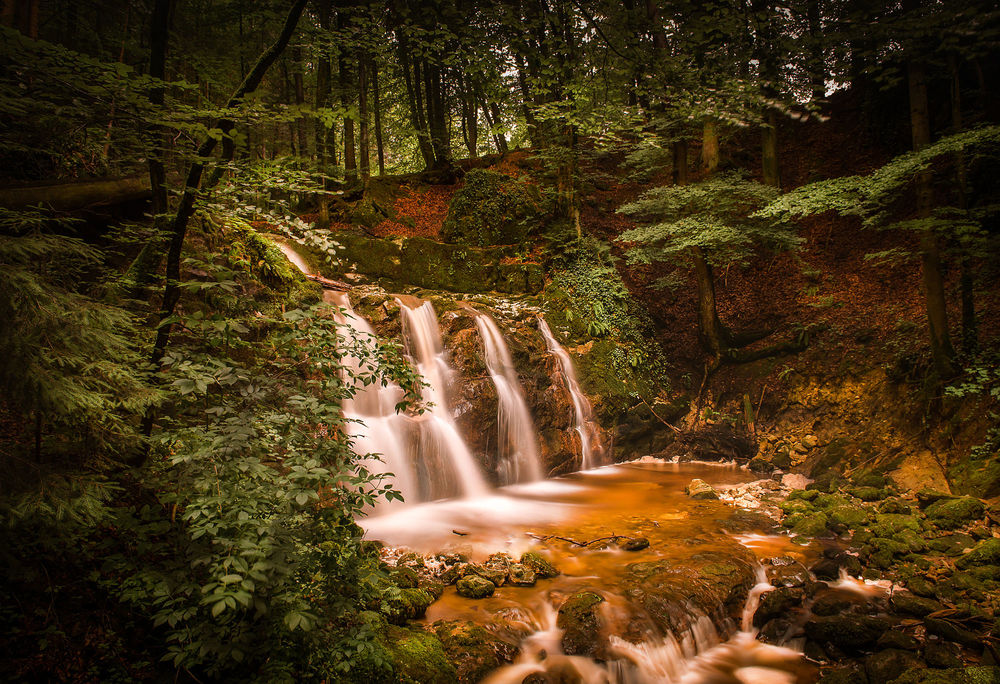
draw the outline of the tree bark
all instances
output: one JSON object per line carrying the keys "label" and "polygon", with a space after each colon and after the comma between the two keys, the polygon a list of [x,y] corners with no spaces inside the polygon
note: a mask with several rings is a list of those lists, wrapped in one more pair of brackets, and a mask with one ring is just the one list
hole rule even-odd
{"label": "tree bark", "polygon": [[[323,118],[317,118],[315,124],[315,147],[319,170],[322,175],[322,187],[328,189],[328,182],[331,145],[330,136],[332,129]],[[324,51],[318,54],[316,84],[316,110],[327,108],[331,104],[332,84],[332,68],[330,56]],[[329,31],[332,8],[332,0],[319,0],[317,4],[317,12],[321,30]],[[330,224],[329,209],[329,196],[321,194],[319,200],[317,224],[325,228]]]}
{"label": "tree bark", "polygon": [[701,167],[703,174],[707,177],[715,173],[718,168],[720,156],[720,145],[716,121],[709,119],[705,119],[703,126],[703,138],[701,154]]}
{"label": "tree bark", "polygon": [[[971,259],[965,246],[960,244],[961,255],[960,260],[960,288],[962,311],[962,349],[965,354],[973,354],[978,348],[978,326],[974,295],[974,280]],[[953,53],[948,56],[948,64],[951,77],[951,100],[952,132],[956,134],[962,131],[964,127],[963,122],[961,96],[961,83],[958,57]],[[955,162],[957,181],[957,189],[959,208],[966,211],[968,202],[965,154],[960,149],[956,154]]]}
{"label": "tree bark", "polygon": [[718,316],[713,270],[704,253],[700,247],[693,247],[692,252],[692,259],[694,263],[697,284],[699,336],[705,349],[718,359],[729,350],[729,335]]}
{"label": "tree bark", "polygon": [[370,143],[368,101],[369,80],[368,57],[363,55],[359,61],[359,76],[358,80],[359,90],[359,138],[360,170],[361,178],[367,180],[370,175]]}
{"label": "tree bark", "polygon": [[[199,187],[207,159],[215,149],[218,140],[209,136],[204,139],[188,172],[183,193],[171,226],[171,238],[167,257],[166,282],[158,319],[157,333],[151,357],[151,364],[155,369],[159,366],[169,342],[172,324],[168,319],[173,315],[181,294],[180,283],[180,268],[182,251],[188,225],[195,211],[195,201],[199,195],[209,191],[211,187]],[[244,98],[258,87],[266,72],[284,50],[293,34],[308,0],[295,0],[287,15],[281,31],[275,42],[261,54],[253,68],[228,100],[225,109],[232,109],[238,106]],[[143,419],[143,433],[147,436],[151,434],[153,423],[153,415],[150,411]],[[223,118],[216,121],[214,127],[228,132],[233,129],[233,121]],[[221,164],[232,160],[232,147],[228,157],[220,158]],[[141,454],[140,463],[145,460],[148,452]]]}
{"label": "tree bark", "polygon": [[372,69],[372,86],[373,106],[378,172],[379,176],[383,176],[385,172],[384,150],[381,117],[381,103],[380,93],[379,74],[376,61],[372,60],[371,65]]}
{"label": "tree bark", "polygon": [[[339,89],[341,105],[345,112],[343,123],[343,160],[345,180],[348,184],[356,182],[358,177],[357,160],[355,149],[355,121],[349,112],[352,101],[351,85],[352,81],[350,69],[346,58],[342,50],[338,58]],[[338,28],[344,30],[346,26],[345,15],[343,11],[339,11],[337,15]]]}
{"label": "tree bark", "polygon": [[818,101],[825,98],[826,90],[826,72],[822,39],[822,28],[820,0],[808,0],[806,9],[809,32],[809,54],[810,60],[809,69],[813,100]]}
{"label": "tree bark", "polygon": [[688,167],[688,143],[687,139],[681,139],[674,142],[672,146],[672,155],[673,159],[672,170],[673,181],[675,185],[687,185],[689,180]]}
{"label": "tree bark", "polygon": [[769,108],[765,115],[765,123],[762,129],[762,168],[764,184],[780,188],[780,179],[778,159],[777,120],[775,112]]}
{"label": "tree bark", "polygon": [[[937,237],[932,229],[925,229],[920,234],[919,243],[925,299],[932,356],[936,370],[941,379],[952,377],[954,373],[954,350],[950,339],[945,292],[941,268],[940,248]],[[918,59],[911,59],[907,67],[913,150],[918,151],[930,143],[931,139],[925,64]],[[933,195],[931,172],[926,170],[917,176],[917,218],[928,218],[931,214]]]}
{"label": "tree bark", "polygon": [[294,67],[293,72],[293,87],[295,102],[300,111],[299,117],[296,121],[296,129],[299,151],[299,155],[305,159],[309,158],[308,139],[306,128],[306,118],[301,114],[301,110],[305,102],[305,92],[303,75],[302,71],[303,65],[303,59],[301,46],[295,46],[293,54]]}

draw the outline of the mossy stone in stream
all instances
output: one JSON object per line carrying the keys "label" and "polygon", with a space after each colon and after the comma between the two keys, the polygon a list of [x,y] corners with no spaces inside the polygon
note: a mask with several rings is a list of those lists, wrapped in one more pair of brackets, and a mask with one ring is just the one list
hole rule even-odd
{"label": "mossy stone in stream", "polygon": [[935,639],[929,639],[926,643],[923,652],[923,658],[930,667],[937,668],[962,668],[962,662],[959,648],[955,645]]}
{"label": "mossy stone in stream", "polygon": [[496,585],[493,582],[478,575],[471,574],[465,576],[458,580],[456,584],[457,593],[462,596],[468,598],[477,599],[486,598],[493,595],[496,589]]}
{"label": "mossy stone in stream", "polygon": [[853,665],[844,668],[840,668],[825,672],[819,680],[820,684],[869,684],[866,674],[858,667]]}
{"label": "mossy stone in stream", "polygon": [[910,670],[918,668],[925,667],[924,662],[916,655],[906,650],[890,648],[872,654],[865,658],[864,666],[869,682],[888,682]]}
{"label": "mossy stone in stream", "polygon": [[799,588],[779,588],[765,593],[761,598],[758,608],[753,617],[753,626],[760,627],[771,620],[789,615],[801,605],[804,599],[804,591]]}
{"label": "mossy stone in stream", "polygon": [[520,559],[520,563],[534,571],[537,577],[542,578],[554,578],[561,574],[559,570],[539,554],[535,552],[525,552]]}
{"label": "mossy stone in stream", "polygon": [[805,490],[794,490],[790,492],[787,498],[788,501],[802,500],[805,501],[814,501],[821,493],[817,490],[811,490],[807,489]]}
{"label": "mossy stone in stream", "polygon": [[685,493],[693,499],[700,500],[713,500],[718,499],[718,495],[712,486],[700,479],[694,478],[685,489]]}
{"label": "mossy stone in stream", "polygon": [[827,515],[821,512],[817,512],[803,515],[797,519],[791,529],[794,534],[810,537],[820,536],[826,533],[829,522]]}
{"label": "mossy stone in stream", "polygon": [[423,589],[409,588],[400,588],[398,595],[393,592],[385,594],[383,599],[384,607],[383,612],[390,623],[403,626],[408,620],[420,619],[424,615],[429,605],[434,601],[434,597]]}
{"label": "mossy stone in stream", "polygon": [[967,549],[973,549],[976,545],[976,541],[972,536],[962,533],[956,533],[929,540],[928,544],[931,549],[942,554],[954,557],[963,555]]}
{"label": "mossy stone in stream", "polygon": [[906,514],[908,515],[913,513],[912,507],[903,500],[898,498],[889,498],[880,502],[877,509],[879,513],[892,514]]}
{"label": "mossy stone in stream", "polygon": [[884,537],[890,537],[907,529],[916,533],[921,533],[921,526],[919,521],[915,516],[900,514],[877,514],[870,528],[873,533],[877,536]]}
{"label": "mossy stone in stream", "polygon": [[975,633],[962,627],[950,620],[928,617],[924,617],[924,625],[928,633],[939,637],[947,641],[953,642],[971,648],[978,648],[982,646],[982,638]]}
{"label": "mossy stone in stream", "polygon": [[481,681],[489,673],[502,665],[505,660],[513,655],[516,647],[501,640],[476,623],[456,620],[435,622],[432,627],[450,661],[456,667],[458,682],[471,684]]}
{"label": "mossy stone in stream", "polygon": [[599,658],[604,655],[604,646],[600,633],[599,605],[605,601],[603,597],[593,592],[579,592],[569,597],[558,610],[557,627],[563,631],[562,640],[563,651],[568,655],[575,655]]}
{"label": "mossy stone in stream", "polygon": [[403,566],[398,566],[389,570],[389,577],[391,581],[399,587],[404,588],[417,588],[419,583],[419,576],[415,570],[411,567]]}
{"label": "mossy stone in stream", "polygon": [[448,657],[439,639],[432,634],[423,631],[390,626],[386,630],[383,645],[388,652],[393,663],[395,675],[394,681],[400,684],[452,684],[459,681],[457,672]]}
{"label": "mossy stone in stream", "polygon": [[994,667],[971,667],[967,668],[955,668],[943,670],[932,670],[924,668],[909,670],[888,684],[1000,684],[1000,668]]}
{"label": "mossy stone in stream", "polygon": [[508,583],[513,586],[519,586],[523,587],[532,586],[536,584],[537,577],[535,572],[529,567],[520,563],[512,563],[508,569]]}
{"label": "mossy stone in stream", "polygon": [[830,508],[826,511],[830,525],[843,525],[852,529],[867,523],[869,518],[868,511],[862,507],[858,506],[844,505],[838,505]]}
{"label": "mossy stone in stream", "polygon": [[480,564],[476,563],[470,563],[465,565],[462,571],[463,579],[472,576],[477,576],[487,580],[496,586],[502,586],[506,578],[506,567],[501,567],[495,563]]}
{"label": "mossy stone in stream", "polygon": [[898,592],[892,595],[891,604],[892,608],[898,612],[915,617],[923,617],[937,611],[942,609],[943,605],[936,601],[929,598],[920,597],[906,592]]}
{"label": "mossy stone in stream", "polygon": [[814,506],[808,501],[797,499],[789,499],[779,503],[779,507],[786,515],[803,514],[811,513],[815,511]]}
{"label": "mossy stone in stream", "polygon": [[980,500],[967,496],[957,498],[940,500],[927,507],[926,512],[927,517],[939,527],[945,529],[955,529],[983,517],[985,510],[984,504]]}
{"label": "mossy stone in stream", "polygon": [[856,652],[870,649],[877,641],[881,635],[889,629],[891,624],[889,620],[885,618],[847,614],[833,616],[812,618],[805,624],[805,633],[811,639],[821,644],[830,644],[845,652]]}

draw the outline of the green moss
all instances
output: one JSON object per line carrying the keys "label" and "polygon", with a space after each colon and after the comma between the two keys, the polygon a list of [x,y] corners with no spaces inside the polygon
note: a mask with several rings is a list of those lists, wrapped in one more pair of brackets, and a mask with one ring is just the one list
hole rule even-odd
{"label": "green moss", "polygon": [[450,684],[458,681],[458,676],[441,643],[435,636],[424,631],[390,626],[385,630],[385,639],[383,643],[392,660],[397,681],[401,684]]}
{"label": "green moss", "polygon": [[389,622],[399,625],[405,624],[409,620],[419,619],[424,615],[428,606],[434,601],[434,597],[424,589],[410,588],[402,588],[397,591],[388,591],[383,599],[383,612]]}
{"label": "green moss", "polygon": [[937,526],[946,529],[955,529],[983,517],[985,510],[984,504],[977,499],[967,496],[957,498],[940,500],[927,507],[926,514]]}
{"label": "green moss", "polygon": [[829,521],[827,515],[821,512],[802,515],[797,519],[791,529],[794,534],[810,537],[818,536],[826,534]]}
{"label": "green moss", "polygon": [[968,668],[955,668],[943,670],[932,670],[921,668],[912,669],[891,682],[890,684],[1000,684],[1000,668],[994,667],[970,667]]}
{"label": "green moss", "polygon": [[538,578],[552,578],[559,575],[560,571],[537,553],[533,552],[525,552],[520,559],[521,564],[533,570]]}
{"label": "green moss", "polygon": [[492,596],[495,591],[496,587],[493,582],[477,575],[469,575],[458,580],[456,584],[457,592],[462,596],[467,598],[478,599],[485,598]]}
{"label": "green moss", "polygon": [[956,562],[956,566],[964,569],[977,566],[1000,566],[1000,539],[991,538],[978,544],[975,548],[967,554],[959,558]]}
{"label": "green moss", "polygon": [[844,525],[850,528],[854,528],[868,523],[868,512],[863,508],[859,506],[840,505],[829,508],[826,512],[830,525]]}
{"label": "green moss", "polygon": [[463,187],[453,196],[442,229],[443,238],[450,242],[476,246],[520,244],[525,240],[533,223],[540,223],[539,216],[541,206],[537,194],[530,186],[503,174],[487,170],[475,169],[466,174]]}
{"label": "green moss", "polygon": [[509,645],[503,642],[482,627],[472,622],[454,621],[442,621],[434,624],[433,628],[450,660],[456,668],[459,681],[470,684],[481,681],[492,671],[503,664],[499,652],[514,651]]}
{"label": "green moss", "polygon": [[601,647],[600,626],[597,608],[605,599],[594,592],[580,592],[569,597],[559,610],[557,621],[557,626],[563,631],[562,644],[564,652],[568,655],[583,655],[593,657],[597,656]]}

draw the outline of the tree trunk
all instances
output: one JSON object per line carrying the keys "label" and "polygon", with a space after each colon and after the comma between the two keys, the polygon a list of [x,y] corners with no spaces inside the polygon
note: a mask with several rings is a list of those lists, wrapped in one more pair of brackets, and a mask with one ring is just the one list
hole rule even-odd
{"label": "tree trunk", "polygon": [[[921,231],[919,242],[924,290],[932,357],[940,379],[952,378],[954,372],[954,351],[950,339],[945,292],[941,268],[940,250],[936,234],[931,228]],[[907,64],[913,150],[918,151],[930,143],[931,139],[925,64],[915,58]],[[933,194],[931,172],[926,170],[917,176],[917,214],[920,219],[930,217],[933,201]]]}
{"label": "tree trunk", "polygon": [[[959,248],[962,253],[960,260],[960,289],[962,309],[962,349],[965,354],[972,355],[978,348],[978,326],[974,296],[974,280],[971,262],[967,247],[960,244]],[[952,132],[956,134],[964,129],[961,99],[961,83],[958,57],[953,53],[948,56],[948,64],[951,77],[951,98]],[[963,151],[959,150],[956,154],[955,162],[957,181],[957,188],[959,208],[965,211],[968,203],[965,158]]]}
{"label": "tree trunk", "polygon": [[300,113],[305,103],[305,93],[303,75],[302,71],[303,65],[302,51],[300,46],[296,46],[293,53],[294,66],[293,75],[293,86],[295,103],[299,110],[299,116],[295,122],[299,151],[299,155],[305,159],[309,158],[308,139],[306,128],[306,118]]}
{"label": "tree trunk", "polygon": [[778,160],[777,119],[775,112],[769,109],[765,115],[765,124],[762,128],[762,167],[764,184],[780,188],[780,180]]}
{"label": "tree trunk", "polygon": [[[168,212],[168,202],[165,167],[163,157],[166,140],[163,130],[159,127],[154,127],[150,132],[150,151],[148,155],[148,164],[150,183],[152,194],[152,212],[155,225],[158,218]],[[168,42],[171,0],[155,0],[150,27],[150,54],[149,75],[153,78],[165,82],[166,57]],[[149,99],[154,108],[163,106],[165,99],[165,91],[161,84],[150,89]]]}
{"label": "tree trunk", "polygon": [[715,173],[718,168],[720,155],[720,145],[716,121],[711,119],[705,119],[703,126],[703,140],[701,154],[701,167],[703,174],[707,177]]}
{"label": "tree trunk", "polygon": [[360,129],[359,134],[360,172],[362,179],[367,180],[370,175],[370,144],[368,107],[369,73],[367,56],[362,56],[359,62],[359,105]]}
{"label": "tree trunk", "polygon": [[[168,345],[172,327],[168,319],[173,315],[181,293],[180,271],[181,257],[188,224],[195,211],[195,202],[198,197],[211,190],[211,187],[199,187],[207,159],[215,149],[218,140],[210,136],[204,139],[188,172],[183,192],[171,228],[171,238],[167,258],[165,287],[158,319],[157,333],[151,357],[151,367],[158,368]],[[257,88],[267,71],[285,48],[294,32],[308,0],[295,0],[287,15],[280,34],[274,43],[261,54],[253,68],[229,99],[224,109],[232,109],[240,105],[243,99]],[[144,435],[149,436],[152,430],[154,417],[151,410],[144,418],[142,428]],[[227,131],[232,130],[234,123],[227,119],[218,119],[212,127]],[[222,157],[218,162],[223,164],[232,160],[232,150],[228,158]],[[142,463],[148,455],[148,450],[140,455],[138,464]]]}
{"label": "tree trunk", "polygon": [[400,63],[404,77],[411,117],[411,123],[416,133],[418,141],[418,147],[425,164],[425,168],[432,169],[434,162],[434,156],[423,115],[423,106],[421,94],[421,82],[420,57],[410,58],[407,41],[404,34],[400,34],[398,40],[398,51]]}
{"label": "tree trunk", "polygon": [[813,100],[818,101],[825,98],[826,88],[826,71],[823,50],[823,33],[822,28],[820,0],[807,0],[807,18],[809,30],[809,54],[810,60],[809,69]]}
{"label": "tree trunk", "polygon": [[381,115],[380,88],[377,64],[373,59],[371,65],[372,69],[372,84],[373,106],[378,172],[379,176],[383,176],[385,172],[384,152],[382,132]]}
{"label": "tree trunk", "polygon": [[[327,189],[329,184],[328,180],[331,148],[330,135],[333,127],[327,125],[324,117],[317,117],[315,124],[315,147],[319,171],[322,175],[322,189]],[[330,56],[324,51],[318,54],[316,82],[316,109],[321,110],[329,107],[331,103],[332,87],[332,68]],[[320,0],[317,4],[317,12],[321,30],[329,31],[332,6],[331,0]],[[317,224],[324,228],[330,224],[329,207],[329,197],[325,194],[320,194],[319,201]]]}
{"label": "tree trunk", "polygon": [[697,284],[698,307],[699,337],[705,349],[715,357],[719,357],[729,349],[729,338],[728,333],[718,317],[713,270],[704,253],[700,247],[693,247],[692,252]]}
{"label": "tree trunk", "polygon": [[[345,181],[349,184],[357,181],[357,159],[355,151],[355,121],[348,112],[352,103],[351,83],[352,83],[350,71],[346,58],[341,51],[338,61],[339,84],[341,105],[345,112],[343,123],[343,160]],[[345,16],[343,12],[338,12],[337,19],[339,29],[345,29]]]}
{"label": "tree trunk", "polygon": [[681,139],[674,142],[672,146],[673,162],[672,176],[675,185],[687,185],[689,180],[688,167],[688,143],[687,139]]}

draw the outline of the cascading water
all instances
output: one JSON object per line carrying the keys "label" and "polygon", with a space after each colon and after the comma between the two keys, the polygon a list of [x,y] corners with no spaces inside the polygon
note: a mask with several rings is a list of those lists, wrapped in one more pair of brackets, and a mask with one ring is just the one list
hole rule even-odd
{"label": "cascading water", "polygon": [[557,360],[574,408],[575,420],[575,428],[580,437],[581,445],[581,469],[587,470],[604,464],[604,450],[597,425],[594,420],[592,406],[580,387],[571,358],[566,350],[559,344],[545,320],[539,316],[538,326],[545,340],[548,350]]}
{"label": "cascading water", "polygon": [[498,395],[498,451],[500,458],[500,474],[502,485],[539,480],[543,477],[538,446],[538,437],[531,414],[527,406],[510,351],[503,336],[493,320],[487,315],[477,312],[476,324],[484,344],[484,359]]}
{"label": "cascading water", "polygon": [[484,496],[489,490],[479,468],[458,432],[448,406],[446,392],[451,372],[444,354],[436,313],[431,303],[397,299],[402,313],[404,336],[409,353],[425,384],[421,397],[429,409],[418,419],[417,444],[415,460],[423,501],[458,495],[471,496]]}
{"label": "cascading water", "polygon": [[[347,350],[358,344],[365,350],[367,359],[346,353],[343,359],[345,381],[353,387],[354,394],[342,402],[343,415],[348,421],[346,430],[353,440],[353,447],[359,455],[379,454],[383,460],[368,458],[364,464],[371,473],[393,473],[395,487],[403,496],[405,502],[417,499],[418,491],[411,463],[404,447],[408,430],[408,417],[396,412],[396,407],[403,397],[403,390],[395,383],[363,382],[359,379],[372,373],[376,339],[374,331],[366,321],[354,312],[346,293],[324,290],[324,301],[336,306],[335,320],[343,326],[348,338]],[[391,507],[394,503],[381,503],[380,508]]]}

